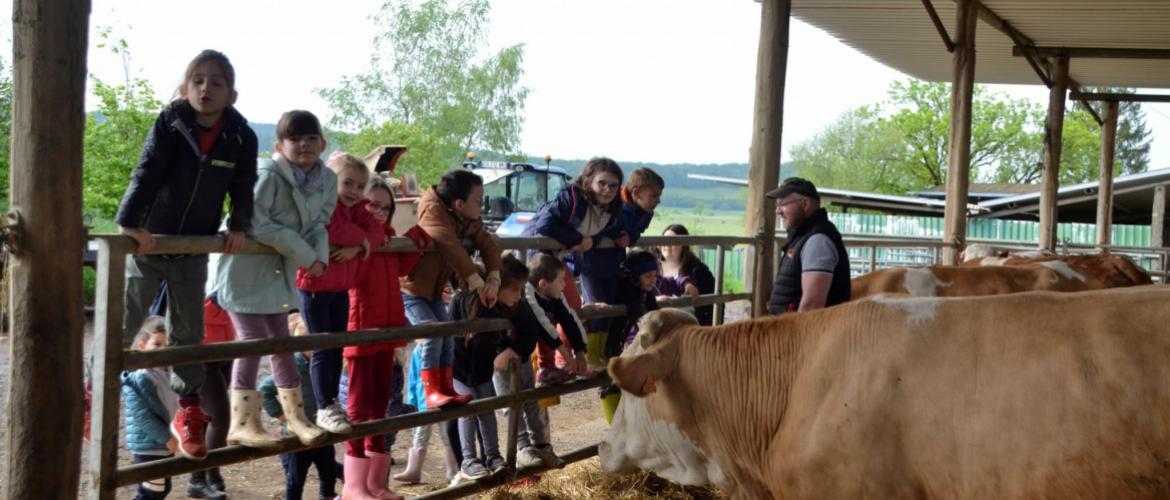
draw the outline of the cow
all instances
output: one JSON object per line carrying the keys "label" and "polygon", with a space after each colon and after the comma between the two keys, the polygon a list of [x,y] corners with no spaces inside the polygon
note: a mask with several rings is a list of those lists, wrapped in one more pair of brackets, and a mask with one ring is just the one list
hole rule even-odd
{"label": "cow", "polygon": [[1026,265],[966,267],[962,266],[936,266],[882,269],[854,278],[851,282],[851,295],[853,300],[885,293],[893,293],[927,297],[959,297],[992,295],[1033,291],[1054,291],[1069,292],[1110,288],[1106,283],[1094,277],[1081,273],[1059,259]]}
{"label": "cow", "polygon": [[1065,294],[1046,292],[971,298],[878,297],[811,312],[770,317],[714,327],[700,327],[683,312],[667,309],[646,314],[631,349],[609,362],[609,374],[623,393],[613,424],[598,449],[604,471],[615,473],[641,468],[686,485],[714,484],[735,498],[944,498],[951,499],[1112,498],[1170,498],[1170,336],[1164,332],[1170,321],[1170,288],[1150,286]]}
{"label": "cow", "polygon": [[1032,252],[1024,252],[995,256],[980,257],[964,261],[960,266],[1002,266],[1032,264],[1056,261],[1063,262],[1078,273],[1095,278],[1105,283],[1108,288],[1152,284],[1151,276],[1127,256],[1105,252],[1094,254],[1078,254],[1062,256]]}

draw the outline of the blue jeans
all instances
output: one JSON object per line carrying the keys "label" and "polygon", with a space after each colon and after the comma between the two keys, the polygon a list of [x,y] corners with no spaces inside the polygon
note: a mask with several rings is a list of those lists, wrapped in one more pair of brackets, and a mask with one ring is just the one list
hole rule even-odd
{"label": "blue jeans", "polygon": [[[446,307],[441,300],[429,300],[403,292],[402,295],[406,316],[411,325],[417,325],[435,322],[442,322],[449,321],[449,315]],[[421,351],[421,359],[420,370],[426,370],[436,368],[453,366],[454,360],[454,337],[449,337],[422,339],[418,347]]]}
{"label": "blue jeans", "polygon": [[[603,303],[613,305],[618,283],[618,277],[600,278],[582,274],[580,281],[582,286],[582,297],[584,303]],[[607,332],[615,318],[600,318],[586,322],[586,326],[589,332]]]}
{"label": "blue jeans", "polygon": [[341,475],[341,467],[337,462],[334,455],[334,447],[330,445],[280,455],[285,474],[286,493],[284,497],[288,500],[298,500],[302,498],[304,486],[310,466],[316,465],[319,480],[319,490],[320,498],[333,498],[335,494],[335,483]]}
{"label": "blue jeans", "polygon": [[[347,328],[349,305],[349,292],[309,292],[298,289],[301,305],[301,316],[310,334],[345,332]],[[337,400],[342,364],[342,348],[314,351],[310,363],[310,372],[318,408],[323,409],[332,404]]]}

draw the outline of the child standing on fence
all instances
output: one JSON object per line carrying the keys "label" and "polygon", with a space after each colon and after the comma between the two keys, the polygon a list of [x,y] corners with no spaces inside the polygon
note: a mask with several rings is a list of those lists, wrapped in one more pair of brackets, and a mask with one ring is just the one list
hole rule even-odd
{"label": "child standing on fence", "polygon": [[[632,341],[637,332],[637,322],[646,312],[658,309],[655,292],[659,271],[657,258],[648,251],[635,251],[628,254],[620,272],[612,305],[625,305],[627,313],[625,317],[614,318],[607,333],[604,353],[606,365],[609,358],[620,356],[625,346]],[[615,411],[620,400],[621,391],[615,384],[600,389],[601,406],[607,421],[611,423]]]}
{"label": "child standing on fence", "polygon": [[[168,369],[161,367],[152,367],[121,373],[121,391],[125,407],[126,443],[135,464],[153,461],[172,456],[179,445],[168,429],[172,414],[177,410],[177,401],[174,393],[170,390]],[[150,316],[132,340],[135,350],[153,350],[167,347],[167,336],[164,317]],[[170,477],[158,480],[149,480],[138,484],[135,500],[153,500],[165,498],[172,488]]]}
{"label": "child standing on fence", "polygon": [[[524,263],[513,257],[507,257],[504,261],[504,274],[509,276],[509,287],[506,299],[515,302],[505,314],[514,322],[511,331],[501,339],[498,355],[494,357],[492,380],[496,395],[506,395],[535,388],[535,379],[530,361],[537,344],[545,344],[566,359],[571,359],[572,355],[567,346],[561,342],[560,335],[546,318],[541,318],[543,310],[522,297],[530,273]],[[521,404],[520,424],[517,440],[517,464],[523,467],[541,465],[552,467],[563,467],[564,463],[555,453],[547,438],[545,422],[541,417],[539,404],[535,400]],[[518,366],[518,386],[513,387],[510,366],[514,361]],[[505,409],[504,416],[509,419],[510,410]],[[569,373],[572,374],[573,365],[568,365]]]}
{"label": "child standing on fence", "polygon": [[[321,499],[332,499],[335,495],[335,484],[341,473],[341,466],[336,461],[332,444],[321,447],[281,454],[280,459],[285,475],[285,500],[301,500],[309,468],[315,465],[319,481],[319,494]],[[313,352],[299,352],[294,355],[300,380],[303,397],[303,410],[309,419],[314,419],[317,408],[312,389],[310,370],[310,362]],[[267,376],[260,384],[258,390],[262,394],[264,411],[274,418],[279,419],[283,422],[287,420],[279,399],[279,393],[273,376]],[[307,336],[308,331],[299,313],[288,314],[288,327],[292,336]],[[287,424],[282,430],[282,435],[288,435]]]}
{"label": "child standing on fence", "polygon": [[[376,253],[360,264],[354,287],[349,290],[348,329],[353,330],[400,327],[407,325],[399,280],[411,272],[420,259],[421,251]],[[347,411],[350,418],[355,423],[385,418],[395,375],[402,380],[401,366],[396,365],[395,351],[406,346],[405,340],[378,344],[344,347],[344,355],[348,363]],[[387,472],[391,463],[382,435],[377,435],[346,442],[344,496],[360,498],[363,494],[385,499],[402,499],[387,487]],[[383,178],[375,176],[369,182],[361,208],[373,219],[378,232],[371,245],[376,248],[390,241],[396,234],[391,225],[395,204],[390,186]],[[426,248],[432,240],[417,224],[405,233],[420,250]],[[345,155],[350,162],[361,162],[356,157]],[[399,381],[398,388],[400,395],[402,385]]]}
{"label": "child standing on fence", "polygon": [[[544,204],[524,231],[524,236],[546,236],[554,239],[566,248],[562,255],[567,263],[565,297],[570,306],[579,310],[582,299],[575,286],[575,276],[580,275],[587,302],[591,302],[591,290],[601,289],[599,282],[593,282],[593,276],[601,270],[596,269],[594,246],[600,243],[615,222],[622,209],[622,202],[617,196],[624,176],[619,165],[610,158],[596,157],[589,160],[573,183],[563,188],[554,199]],[[545,383],[565,380],[565,371],[558,368],[553,351],[538,346],[537,356],[540,368],[536,379]],[[615,244],[622,248],[628,244],[628,239],[616,234]],[[572,364],[576,367],[584,364],[584,360],[564,359],[562,365]]]}
{"label": "child standing on fence", "polygon": [[[481,218],[484,191],[482,178],[468,170],[458,169],[444,173],[437,185],[427,190],[420,198],[418,209],[419,226],[432,237],[436,251],[424,254],[420,262],[403,283],[403,297],[407,318],[414,325],[448,320],[446,307],[442,300],[442,291],[454,274],[467,283],[466,289],[477,294],[483,306],[494,307],[500,282],[500,251],[492,235],[484,229]],[[449,337],[422,339],[418,347],[422,354],[421,377],[428,407],[437,408],[466,403],[471,397],[456,394],[452,383],[454,338]],[[470,239],[483,260],[487,273],[486,279],[479,276],[470,256],[461,244],[464,238]]]}
{"label": "child standing on fence", "polygon": [[[299,267],[315,278],[325,273],[330,252],[325,224],[329,221],[336,203],[336,176],[323,165],[319,158],[326,145],[319,122],[312,113],[297,110],[285,113],[277,123],[276,155],[260,164],[256,186],[252,238],[275,249],[276,254],[225,255],[219,260],[215,288],[222,306],[229,314],[240,340],[289,337],[287,315],[295,303],[294,278]],[[260,357],[236,359],[233,367],[231,388],[232,422],[227,439],[229,443],[262,448],[277,446],[279,442],[264,431],[260,421],[260,396],[255,390]],[[307,445],[318,444],[327,437],[324,431],[308,421],[303,410],[299,375],[292,355],[285,353],[269,356],[289,431]]]}
{"label": "child standing on fence", "polygon": [[[349,291],[357,280],[359,264],[370,255],[372,247],[379,245],[384,237],[381,226],[367,209],[364,193],[369,177],[369,169],[363,161],[349,154],[334,152],[326,165],[337,177],[337,199],[330,220],[325,226],[328,233],[328,242],[332,250],[326,271],[322,275],[313,276],[304,268],[298,269],[296,282],[300,303],[301,315],[311,334],[338,332],[346,332],[350,306]],[[316,422],[319,427],[332,433],[349,433],[352,429],[345,410],[337,402],[342,360],[342,348],[317,350],[313,355],[311,365],[314,393],[318,406]]]}
{"label": "child standing on fence", "polygon": [[[147,255],[155,246],[154,235],[214,235],[220,226],[225,198],[230,194],[231,210],[223,251],[230,254],[240,248],[252,223],[253,185],[256,179],[257,138],[233,105],[236,100],[234,69],[225,55],[206,49],[189,63],[177,98],[160,113],[147,137],[143,151],[115,217],[121,233],[136,240],[136,254],[127,259],[123,340],[129,344],[163,281],[168,283],[169,308],[166,318],[169,345],[198,345],[203,339],[202,302],[207,274],[207,255],[198,254]],[[203,364],[172,366],[170,386],[178,396],[179,407],[168,427],[179,444],[178,453],[188,459],[201,460],[208,454],[203,435],[208,418],[202,409],[199,392],[206,376]]]}

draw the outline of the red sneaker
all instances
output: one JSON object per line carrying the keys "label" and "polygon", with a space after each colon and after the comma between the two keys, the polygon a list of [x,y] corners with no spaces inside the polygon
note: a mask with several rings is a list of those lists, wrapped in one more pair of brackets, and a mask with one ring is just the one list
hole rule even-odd
{"label": "red sneaker", "polygon": [[190,460],[199,461],[205,459],[208,452],[204,437],[204,432],[210,419],[199,406],[179,407],[170,425],[170,431],[178,444],[177,450],[178,454]]}

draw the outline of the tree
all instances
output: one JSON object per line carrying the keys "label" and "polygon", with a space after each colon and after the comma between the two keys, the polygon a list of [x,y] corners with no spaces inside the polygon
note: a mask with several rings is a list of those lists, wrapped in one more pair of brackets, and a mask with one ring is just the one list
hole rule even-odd
{"label": "tree", "polygon": [[[1115,170],[1118,175],[1145,172],[1149,169],[1150,132],[1146,126],[1145,113],[1140,102],[1121,102],[1119,105],[1117,138],[1116,143]],[[1134,94],[1136,90],[1127,88],[1097,87],[1086,87],[1081,90],[1087,93],[1109,93]],[[1104,117],[1104,106],[1100,103],[1092,103],[1099,116]]]}
{"label": "tree", "polygon": [[83,190],[86,212],[111,219],[116,212],[132,171],[139,159],[146,136],[164,103],[154,97],[154,92],[148,81],[140,78],[131,78],[129,70],[130,58],[128,48],[124,40],[110,40],[109,29],[100,30],[101,42],[98,47],[107,48],[122,56],[127,81],[120,85],[108,85],[92,74],[93,94],[98,98],[98,109],[87,116],[84,139],[84,185]]}
{"label": "tree", "polygon": [[[791,148],[790,153],[801,175],[823,186],[898,194],[945,183],[950,142],[950,84],[909,80],[892,84],[887,102],[861,107],[845,113],[818,135]],[[974,90],[971,148],[971,176],[975,181],[1005,183],[1035,183],[1041,179],[1045,112],[1039,104],[1023,99],[1014,99],[977,85]],[[1073,183],[1097,179],[1099,174],[1100,128],[1084,109],[1071,105],[1066,111],[1062,141],[1061,183]],[[1132,138],[1124,154],[1139,158],[1148,157],[1148,135],[1140,116],[1127,121],[1134,124]],[[1125,173],[1140,171],[1140,160],[1126,165]]]}
{"label": "tree", "polygon": [[399,161],[395,171],[413,173],[419,179],[436,179],[444,172],[450,168],[450,164],[445,160],[443,148],[439,141],[425,132],[418,125],[407,125],[391,122],[386,122],[379,126],[362,128],[357,134],[331,133],[337,140],[338,149],[350,152],[361,157],[382,145],[405,145],[409,150]]}
{"label": "tree", "polygon": [[380,127],[389,122],[405,126],[415,126],[437,141],[437,150],[444,164],[450,165],[460,160],[466,150],[481,149],[510,154],[517,152],[523,120],[522,113],[529,90],[519,84],[523,60],[523,45],[512,46],[475,63],[486,40],[489,6],[487,0],[466,0],[452,4],[447,0],[429,0],[417,5],[408,0],[387,0],[373,19],[377,26],[384,26],[386,30],[374,37],[369,72],[344,77],[339,87],[317,91],[329,102],[334,112],[329,125],[342,129],[357,130]]}

